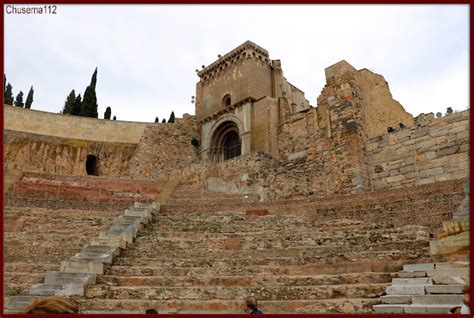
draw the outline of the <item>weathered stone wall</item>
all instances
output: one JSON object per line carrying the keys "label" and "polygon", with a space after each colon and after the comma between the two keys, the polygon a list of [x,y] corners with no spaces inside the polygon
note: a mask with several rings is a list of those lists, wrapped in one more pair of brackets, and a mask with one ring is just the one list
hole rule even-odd
{"label": "weathered stone wall", "polygon": [[54,137],[102,142],[117,143],[137,143],[140,139],[147,123],[128,122],[116,121],[58,114],[4,105],[4,129]]}
{"label": "weathered stone wall", "polygon": [[457,113],[434,120],[429,126],[419,127],[408,127],[391,134],[387,134],[368,140],[366,145],[369,168],[374,189],[380,189],[423,184],[463,178],[469,176],[469,110]]}
{"label": "weathered stone wall", "polygon": [[183,119],[179,119],[174,123],[150,124],[146,128],[135,152],[131,160],[128,175],[133,178],[149,178],[161,180],[165,180],[170,176],[169,172],[175,169],[180,170],[199,160],[199,147],[192,146],[191,141],[195,137],[199,142],[199,131],[194,116],[185,115]]}
{"label": "weathered stone wall", "polygon": [[94,155],[97,159],[97,169],[99,175],[112,176],[125,176],[128,171],[128,165],[136,148],[136,144],[129,143],[109,142],[103,142],[73,139],[42,135],[5,129],[4,132],[4,168],[9,169],[20,169],[24,171],[39,172],[45,172],[53,174],[76,175],[87,175],[86,168],[87,155]]}

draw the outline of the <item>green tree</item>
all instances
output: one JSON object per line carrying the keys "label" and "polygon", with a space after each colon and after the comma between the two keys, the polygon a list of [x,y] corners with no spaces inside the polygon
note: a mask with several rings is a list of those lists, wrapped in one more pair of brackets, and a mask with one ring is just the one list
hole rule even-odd
{"label": "green tree", "polygon": [[166,123],[166,119],[164,117],[162,120],[162,123]]}
{"label": "green tree", "polygon": [[71,115],[73,115],[80,116],[82,105],[81,94],[79,94],[75,99],[72,110]]}
{"label": "green tree", "polygon": [[24,107],[23,98],[23,93],[21,90],[16,97],[15,104],[16,107]]}
{"label": "green tree", "polygon": [[116,116],[115,117],[114,115],[113,120],[116,120]]}
{"label": "green tree", "polygon": [[25,104],[25,108],[30,109],[33,101],[33,95],[34,93],[33,86],[31,86],[30,90],[29,90]]}
{"label": "green tree", "polygon": [[6,76],[4,73],[4,94],[5,96],[6,88]]}
{"label": "green tree", "polygon": [[66,101],[65,102],[63,110],[63,114],[72,114],[76,97],[75,94],[75,90],[73,89],[67,97]]}
{"label": "green tree", "polygon": [[5,90],[4,97],[4,103],[8,105],[13,105],[13,98],[12,87],[10,83],[8,83]]}
{"label": "green tree", "polygon": [[97,67],[94,72],[91,80],[91,84],[86,88],[82,102],[81,112],[80,115],[85,117],[89,117],[98,118],[98,113],[97,109],[98,109],[96,93],[95,89],[97,80]]}
{"label": "green tree", "polygon": [[107,107],[105,112],[104,115],[104,119],[106,119],[110,120],[111,116],[111,107],[109,107],[111,106]]}
{"label": "green tree", "polygon": [[175,116],[174,111],[172,111],[169,118],[168,123],[174,123],[175,121]]}
{"label": "green tree", "polygon": [[96,67],[91,79],[91,83],[90,86],[92,86],[95,91],[97,79],[97,67]]}
{"label": "green tree", "polygon": [[159,123],[159,121],[158,117],[155,117],[155,123]]}

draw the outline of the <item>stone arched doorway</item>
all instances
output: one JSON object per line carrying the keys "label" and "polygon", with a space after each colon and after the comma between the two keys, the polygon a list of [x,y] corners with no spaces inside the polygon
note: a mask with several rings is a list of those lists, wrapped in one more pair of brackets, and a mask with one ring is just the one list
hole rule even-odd
{"label": "stone arched doorway", "polygon": [[88,175],[92,175],[97,176],[99,175],[98,166],[98,158],[94,155],[88,155],[86,161],[86,171]]}
{"label": "stone arched doorway", "polygon": [[211,140],[210,153],[210,157],[211,161],[215,162],[219,162],[237,157],[241,155],[241,140],[240,136],[239,129],[235,122],[231,121],[225,121],[216,128],[214,132]]}

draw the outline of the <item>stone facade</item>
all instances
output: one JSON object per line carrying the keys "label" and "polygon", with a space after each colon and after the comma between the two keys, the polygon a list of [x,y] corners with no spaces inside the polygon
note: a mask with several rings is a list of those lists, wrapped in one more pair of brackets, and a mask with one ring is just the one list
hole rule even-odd
{"label": "stone facade", "polygon": [[[323,196],[341,193],[352,193],[409,186],[465,178],[469,173],[469,110],[436,119],[431,114],[422,114],[415,119],[392,97],[387,83],[383,77],[366,69],[357,70],[344,60],[325,69],[326,83],[317,100],[317,107],[312,107],[304,97],[304,93],[285,79],[280,60],[271,60],[267,51],[254,43],[247,41],[197,73],[200,79],[196,86],[196,116],[188,115],[172,124],[142,124],[66,116],[5,106],[5,168],[11,169],[17,168],[26,171],[41,171],[59,174],[86,175],[88,156],[95,156],[99,175],[164,180],[177,175],[186,176],[189,182],[206,182],[210,188],[243,193],[255,192],[263,200],[312,195]],[[388,134],[387,127],[394,127],[394,132]]]}

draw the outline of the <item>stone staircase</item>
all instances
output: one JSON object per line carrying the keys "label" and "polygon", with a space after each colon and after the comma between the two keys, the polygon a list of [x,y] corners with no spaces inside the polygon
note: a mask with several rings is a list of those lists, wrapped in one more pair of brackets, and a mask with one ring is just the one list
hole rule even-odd
{"label": "stone staircase", "polygon": [[374,306],[375,312],[381,314],[393,313],[402,314],[422,314],[426,313],[435,314],[447,314],[451,308],[463,305],[463,286],[469,283],[469,279],[470,275],[468,262],[459,262],[457,263],[442,263],[408,264],[403,266],[403,271],[399,272],[398,278],[393,278],[392,283],[386,290],[386,295],[381,297],[382,304]]}
{"label": "stone staircase", "polygon": [[429,261],[429,228],[421,225],[394,226],[390,219],[383,219],[376,222],[338,218],[315,219],[309,214],[295,215],[290,212],[261,216],[249,215],[245,211],[256,204],[242,202],[242,197],[219,194],[186,185],[178,188],[167,204],[163,205],[156,222],[137,235],[135,244],[115,259],[113,265],[102,275],[97,275],[97,284],[87,286],[83,297],[78,299],[84,313],[142,313],[148,308],[155,308],[161,313],[224,313],[231,314],[242,313],[243,298],[252,294],[258,297],[260,306],[265,313],[371,313],[374,305],[378,304],[387,286],[404,264]]}
{"label": "stone staircase", "polygon": [[[38,283],[38,276],[45,272],[35,274],[33,280],[28,280],[32,276],[27,272],[22,275],[14,270],[19,267],[25,271],[29,270],[22,264],[18,266],[7,266],[19,264],[11,263],[12,259],[7,257],[6,272],[11,275],[5,275],[8,284],[8,276],[11,280],[9,285],[14,281],[29,287],[27,296],[18,296],[18,292],[13,294],[7,289],[5,301],[7,304],[5,313],[18,313],[35,299],[44,296],[53,296],[76,297],[84,296],[85,287],[96,283],[97,275],[103,274],[111,265],[120,252],[132,244],[139,231],[143,230],[145,224],[151,222],[152,216],[157,210],[153,207],[144,206],[136,203],[124,211],[124,214],[117,217],[114,223],[108,230],[100,231],[98,236],[92,239],[77,253],[68,260],[60,263],[59,270],[54,264],[49,268],[39,264],[40,269],[48,268],[44,278]],[[70,237],[68,242],[78,243],[76,237]],[[56,259],[49,259],[49,263],[53,263]],[[47,253],[43,253],[45,257],[51,257]],[[11,240],[8,245],[12,246]],[[46,261],[42,260],[42,264]]]}

